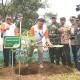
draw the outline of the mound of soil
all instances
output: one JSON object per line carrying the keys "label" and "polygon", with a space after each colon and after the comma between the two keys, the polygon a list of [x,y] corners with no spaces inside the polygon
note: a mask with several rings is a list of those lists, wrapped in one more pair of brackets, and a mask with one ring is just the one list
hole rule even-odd
{"label": "mound of soil", "polygon": [[[34,80],[39,80],[37,78],[41,79],[39,78],[46,76],[50,76],[54,74],[57,75],[55,74],[60,74],[69,73],[73,72],[73,70],[65,67],[66,66],[61,65],[57,65],[48,63],[49,62],[44,62],[44,67],[42,68],[40,68],[38,63],[35,63],[29,64],[27,67],[26,64],[21,64],[20,69],[20,76],[19,73],[19,65],[17,64],[18,65],[13,68],[13,75],[12,72],[12,67],[11,66],[6,68],[1,68],[0,73],[0,80],[27,80],[25,79],[29,80],[33,80],[34,77]],[[47,78],[46,80],[48,80]]]}
{"label": "mound of soil", "polygon": [[[20,71],[21,69],[20,74],[23,75],[30,75],[31,74],[32,75],[40,73],[41,74],[51,75],[52,74],[60,74],[73,72],[73,71],[65,66],[61,65],[58,65],[47,63],[45,61],[44,66],[45,67],[41,68],[40,69],[39,64],[35,63],[31,64],[30,63],[27,67],[26,64],[21,64]],[[17,66],[14,71],[16,73],[14,74],[19,74],[19,67]]]}

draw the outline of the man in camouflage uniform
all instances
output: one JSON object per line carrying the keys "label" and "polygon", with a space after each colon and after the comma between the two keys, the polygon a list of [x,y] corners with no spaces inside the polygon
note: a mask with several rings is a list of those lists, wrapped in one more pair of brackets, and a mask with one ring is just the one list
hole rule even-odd
{"label": "man in camouflage uniform", "polygon": [[[56,19],[56,15],[53,15],[52,18],[52,24],[48,26],[49,33],[49,37],[52,44],[57,45],[61,44],[60,43],[60,35],[57,30],[52,27],[52,26],[56,26],[56,27],[60,28],[59,24],[60,23],[56,22],[57,17]],[[49,51],[51,63],[55,63],[56,62],[57,65],[59,65],[60,55],[58,47],[57,49],[55,48],[49,48]],[[55,59],[55,62],[54,61]]]}
{"label": "man in camouflage uniform", "polygon": [[61,17],[60,19],[60,23],[62,27],[60,28],[58,28],[54,26],[52,27],[55,29],[59,32],[61,33],[61,44],[65,46],[59,50],[61,50],[62,50],[62,52],[60,51],[61,53],[62,64],[66,66],[68,68],[70,68],[72,66],[71,62],[70,58],[71,60],[70,54],[70,50],[69,43],[70,33],[69,35],[70,31],[70,26],[66,24],[66,18],[65,17]]}

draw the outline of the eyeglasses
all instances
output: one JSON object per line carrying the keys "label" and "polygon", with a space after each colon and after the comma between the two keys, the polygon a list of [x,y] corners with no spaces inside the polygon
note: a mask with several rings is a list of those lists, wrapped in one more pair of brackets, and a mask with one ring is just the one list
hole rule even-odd
{"label": "eyeglasses", "polygon": [[79,21],[79,19],[75,20],[78,21]]}
{"label": "eyeglasses", "polygon": [[7,18],[7,20],[12,20],[9,18]]}
{"label": "eyeglasses", "polygon": [[52,19],[56,19],[56,17],[52,17]]}
{"label": "eyeglasses", "polygon": [[40,20],[40,19],[37,21],[41,22],[45,22],[45,20]]}

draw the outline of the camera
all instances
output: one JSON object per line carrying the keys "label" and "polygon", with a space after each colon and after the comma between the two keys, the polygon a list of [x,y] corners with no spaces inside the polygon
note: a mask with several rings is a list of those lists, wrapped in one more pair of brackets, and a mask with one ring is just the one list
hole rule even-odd
{"label": "camera", "polygon": [[76,11],[80,11],[80,4],[78,5],[76,5]]}
{"label": "camera", "polygon": [[72,35],[68,38],[71,40],[75,39],[75,36],[72,36]]}
{"label": "camera", "polygon": [[72,40],[76,38],[74,37],[69,38]]}
{"label": "camera", "polygon": [[76,11],[80,11],[80,8],[76,8]]}

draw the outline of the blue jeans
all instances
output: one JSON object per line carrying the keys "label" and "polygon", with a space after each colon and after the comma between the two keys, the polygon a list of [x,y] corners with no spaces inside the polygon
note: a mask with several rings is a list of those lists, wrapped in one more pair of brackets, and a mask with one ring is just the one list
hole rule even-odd
{"label": "blue jeans", "polygon": [[77,69],[80,70],[80,46],[78,46],[76,47],[77,53]]}

